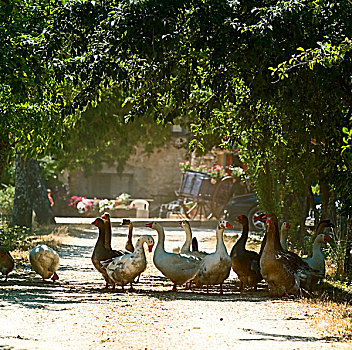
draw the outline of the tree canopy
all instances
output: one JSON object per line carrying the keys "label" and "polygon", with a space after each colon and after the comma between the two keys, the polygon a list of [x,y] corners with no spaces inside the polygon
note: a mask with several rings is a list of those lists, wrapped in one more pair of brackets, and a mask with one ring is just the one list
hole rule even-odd
{"label": "tree canopy", "polygon": [[49,0],[40,2],[15,0],[16,1],[2,1],[0,13],[0,102],[0,134],[1,152],[0,159],[0,173],[11,156],[17,153],[32,157],[60,147],[63,133],[72,126],[75,120],[76,114],[64,116],[60,113],[62,106],[66,104],[66,99],[70,99],[71,90],[70,81],[57,81],[52,73],[55,60],[50,61],[46,60],[47,48],[45,34],[50,26],[54,10],[53,2]]}
{"label": "tree canopy", "polygon": [[[112,149],[113,130],[121,137],[114,143],[120,147],[125,142],[123,129],[130,127],[128,123],[134,121],[144,126],[139,130],[151,130],[146,121],[151,120],[161,124],[180,123],[188,126],[194,135],[190,146],[206,150],[219,143],[224,147],[240,146],[254,179],[265,208],[282,210],[284,204],[294,193],[296,206],[313,183],[322,184],[328,197],[341,188],[352,164],[348,152],[341,153],[342,148],[350,147],[351,113],[351,63],[352,5],[348,2],[294,0],[296,1],[232,1],[228,0],[138,1],[92,1],[74,0],[62,2],[48,1],[40,5],[17,0],[4,15],[12,31],[5,35],[7,46],[2,53],[12,53],[18,71],[31,77],[30,81],[22,74],[18,79],[26,82],[26,89],[16,92],[17,83],[8,78],[1,87],[11,89],[10,109],[21,124],[20,134],[16,139],[19,150],[26,151],[29,139],[36,150],[55,142],[58,150],[65,140],[64,154],[74,148],[66,140],[71,139],[72,145],[86,139],[90,130],[81,129],[84,136],[64,134],[65,126],[72,126],[79,117],[82,124],[91,122],[92,126],[99,125],[100,118],[114,127],[96,139],[100,147]],[[120,159],[124,159],[130,150],[128,146]],[[37,118],[27,118],[34,109]],[[29,61],[23,63],[19,57],[28,57]],[[119,112],[114,113],[111,104],[116,106]],[[29,119],[40,124],[31,123],[26,129]],[[86,149],[86,154],[96,155]],[[42,140],[49,134],[51,138]],[[39,125],[42,131],[37,133]]]}

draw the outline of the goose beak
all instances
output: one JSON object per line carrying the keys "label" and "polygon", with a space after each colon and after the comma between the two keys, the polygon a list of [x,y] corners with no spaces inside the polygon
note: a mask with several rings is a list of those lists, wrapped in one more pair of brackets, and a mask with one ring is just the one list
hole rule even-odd
{"label": "goose beak", "polygon": [[95,226],[97,226],[97,220],[94,220],[91,224]]}
{"label": "goose beak", "polygon": [[152,252],[153,246],[154,245],[150,245],[148,246],[149,252]]}
{"label": "goose beak", "polygon": [[228,222],[226,222],[226,228],[232,228],[233,226]]}
{"label": "goose beak", "polygon": [[[236,218],[236,222],[240,222],[242,220],[242,216],[239,216]],[[257,220],[257,219],[254,219]],[[257,218],[257,217],[256,217]]]}
{"label": "goose beak", "polygon": [[54,282],[55,281],[59,279],[59,277],[56,272],[55,272],[51,278]]}
{"label": "goose beak", "polygon": [[153,223],[148,223],[144,225],[147,227],[152,228]]}

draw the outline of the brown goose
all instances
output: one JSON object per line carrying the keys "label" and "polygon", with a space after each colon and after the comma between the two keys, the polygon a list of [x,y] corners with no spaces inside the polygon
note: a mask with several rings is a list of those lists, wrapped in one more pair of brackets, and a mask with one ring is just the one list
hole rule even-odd
{"label": "brown goose", "polygon": [[3,276],[4,274],[5,276],[5,282],[7,281],[8,275],[14,268],[15,265],[14,260],[10,253],[3,247],[0,247],[0,270]]}
{"label": "brown goose", "polygon": [[[266,223],[267,215],[267,214],[262,213],[264,214],[261,214],[255,217],[255,221],[256,220],[260,221],[265,224]],[[266,243],[266,233],[265,231],[264,236],[262,240],[260,249],[259,254],[259,256],[261,256]]]}
{"label": "brown goose", "polygon": [[130,252],[134,252],[134,248],[132,240],[133,225],[131,221],[128,219],[123,219],[121,226],[128,226],[129,230],[127,241],[125,245],[125,249]]}
{"label": "brown goose", "polygon": [[278,297],[300,293],[301,288],[309,290],[311,285],[312,277],[316,275],[318,272],[310,268],[308,264],[301,259],[297,254],[283,249],[280,242],[280,236],[276,214],[270,214],[266,221],[266,242],[260,260],[261,274],[268,284],[270,295]]}
{"label": "brown goose", "polygon": [[232,263],[232,268],[237,275],[240,281],[239,291],[243,291],[243,284],[254,288],[254,291],[256,291],[258,283],[262,280],[262,276],[260,272],[260,268],[259,263],[260,257],[258,253],[253,251],[246,250],[245,246],[248,238],[249,225],[247,216],[243,215],[238,217],[236,221],[240,223],[243,227],[242,235],[235,244],[232,249],[230,255]]}
{"label": "brown goose", "polygon": [[105,230],[106,226],[102,218],[96,218],[91,224],[99,228],[99,234],[98,239],[94,248],[93,253],[91,259],[94,266],[103,276],[106,282],[105,288],[108,288],[110,284],[114,289],[114,283],[108,276],[106,270],[102,267],[101,262],[109,260],[114,258],[118,256],[124,255],[125,251],[118,251],[110,249],[105,247],[106,241],[106,235]]}

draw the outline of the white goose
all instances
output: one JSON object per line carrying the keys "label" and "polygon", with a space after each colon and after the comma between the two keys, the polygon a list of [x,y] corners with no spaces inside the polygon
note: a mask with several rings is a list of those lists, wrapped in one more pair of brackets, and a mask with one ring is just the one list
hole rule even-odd
{"label": "white goose", "polygon": [[311,257],[302,258],[311,268],[318,271],[317,276],[313,276],[311,280],[311,290],[316,287],[320,280],[325,277],[325,261],[324,256],[321,250],[321,245],[327,242],[334,243],[331,237],[322,233],[325,228],[334,228],[335,226],[329,219],[325,219],[320,221],[317,226],[316,231],[316,237],[313,244],[312,255]]}
{"label": "white goose", "polygon": [[213,285],[220,284],[220,295],[224,294],[223,293],[222,285],[225,279],[227,279],[230,273],[232,264],[231,259],[228,253],[223,240],[223,233],[226,228],[230,228],[232,227],[229,222],[225,220],[220,220],[217,226],[216,233],[217,242],[216,247],[216,251],[206,256],[202,259],[201,264],[196,276],[195,281],[198,285],[196,286],[207,285],[207,294],[209,291],[209,285]]}
{"label": "white goose", "polygon": [[281,245],[284,250],[288,250],[287,244],[288,234],[290,227],[289,223],[287,222],[283,222],[281,226],[280,233],[280,241]]}
{"label": "white goose", "polygon": [[104,269],[105,269],[108,276],[114,283],[121,286],[124,292],[124,286],[129,283],[132,285],[130,289],[132,292],[133,288],[132,283],[136,277],[146,270],[147,263],[144,248],[144,243],[148,244],[149,252],[151,252],[154,244],[154,240],[152,236],[148,235],[143,235],[137,240],[134,251],[135,252],[126,254],[116,257],[112,260],[102,261],[101,264]]}
{"label": "white goose", "polygon": [[314,269],[319,271],[322,277],[326,276],[325,275],[325,261],[324,256],[321,250],[321,245],[327,242],[331,242],[332,241],[331,237],[328,236],[323,234],[319,234],[315,239],[313,245],[312,256],[310,257],[303,258],[303,260],[307,262],[310,267]]}
{"label": "white goose", "polygon": [[199,268],[200,262],[201,260],[184,255],[166,252],[164,246],[165,239],[165,235],[163,227],[160,223],[154,222],[145,225],[157,231],[158,235],[158,241],[154,252],[153,261],[158,270],[162,272],[161,273],[172,281],[174,285],[172,291],[177,291],[176,286],[184,284],[194,278]]}
{"label": "white goose", "polygon": [[190,224],[187,220],[182,220],[181,222],[180,220],[180,225],[184,230],[186,234],[186,239],[180,251],[181,253],[189,256],[202,258],[209,254],[205,252],[195,251],[191,251],[190,249],[192,241],[192,232]]}
{"label": "white goose", "polygon": [[43,281],[50,278],[54,281],[59,279],[59,278],[56,272],[59,266],[59,256],[55,250],[46,245],[38,245],[29,252],[29,259],[33,270],[42,276]]}

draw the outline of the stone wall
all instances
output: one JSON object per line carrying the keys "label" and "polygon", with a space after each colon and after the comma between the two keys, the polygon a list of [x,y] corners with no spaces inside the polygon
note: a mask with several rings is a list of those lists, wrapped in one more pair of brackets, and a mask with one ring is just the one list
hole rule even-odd
{"label": "stone wall", "polygon": [[101,171],[88,177],[84,176],[83,172],[79,171],[72,171],[64,177],[65,181],[69,186],[71,196],[76,195],[91,198],[105,198],[112,199],[124,192],[131,194],[131,198],[139,198],[150,199],[150,217],[158,216],[160,205],[177,199],[175,192],[179,189],[181,180],[181,172],[178,164],[188,159],[195,164],[204,164],[208,166],[213,166],[217,164],[222,165],[222,156],[223,152],[213,151],[203,157],[198,158],[191,155],[185,149],[181,149],[176,146],[178,140],[174,138],[171,142],[149,154],[138,148],[128,161],[123,172],[123,178],[119,178],[115,167],[110,167],[104,166]]}

